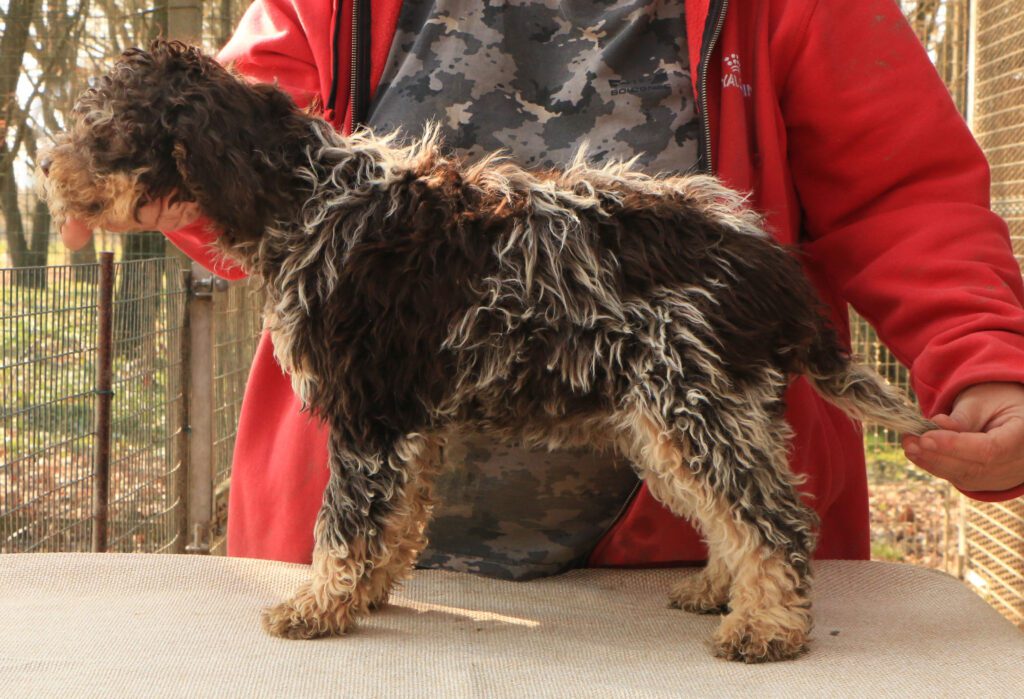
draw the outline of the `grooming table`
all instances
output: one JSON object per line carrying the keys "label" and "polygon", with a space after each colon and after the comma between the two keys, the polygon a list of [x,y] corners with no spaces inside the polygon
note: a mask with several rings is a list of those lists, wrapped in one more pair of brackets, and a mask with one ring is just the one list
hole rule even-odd
{"label": "grooming table", "polygon": [[440,571],[418,571],[386,610],[376,613],[348,637],[302,642],[268,638],[258,624],[258,609],[286,597],[307,574],[305,566],[201,556],[94,554],[24,554],[0,556],[0,695],[7,697],[428,697],[459,698],[524,697],[869,696],[1024,697],[1024,635],[955,579],[937,572],[878,562],[822,562],[816,565],[816,625],[809,654],[794,662],[749,666],[713,658],[707,641],[719,619],[665,608],[670,582],[697,570],[584,570],[527,583],[505,582]]}

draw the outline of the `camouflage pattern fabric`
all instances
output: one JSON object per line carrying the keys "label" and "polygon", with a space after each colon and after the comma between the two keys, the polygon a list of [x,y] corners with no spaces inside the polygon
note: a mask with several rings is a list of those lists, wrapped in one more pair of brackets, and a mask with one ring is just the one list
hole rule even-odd
{"label": "camouflage pattern fabric", "polygon": [[476,0],[407,0],[403,5],[394,42],[370,118],[371,125],[382,132],[399,128],[408,133],[418,133],[429,120],[441,123],[447,144],[473,158],[503,148],[526,166],[566,163],[584,141],[589,143],[593,160],[637,158],[648,171],[684,171],[696,164],[698,123],[695,118],[682,1],[665,0],[508,0],[499,3]]}
{"label": "camouflage pattern fabric", "polygon": [[436,487],[438,505],[428,530],[429,544],[417,563],[420,567],[441,568],[507,579],[528,579],[557,573],[584,565],[591,550],[626,505],[639,482],[627,461],[584,451],[531,450],[494,442],[483,435],[469,434],[450,439],[444,450],[445,467]]}
{"label": "camouflage pattern fabric", "polygon": [[[682,2],[637,0],[508,0],[499,3],[474,0],[405,0],[393,44],[368,122],[378,133],[398,129],[416,136],[428,122],[440,123],[447,146],[471,159],[503,148],[522,164],[546,167],[568,162],[584,142],[593,161],[634,158],[648,171],[684,172],[697,162],[697,121],[694,109]],[[480,435],[463,435],[445,448],[446,470],[436,489],[440,503],[429,531],[430,543],[419,564],[512,579],[524,579],[557,573],[581,564],[627,504],[638,484],[631,468],[612,457],[580,452],[550,453],[497,444]]]}

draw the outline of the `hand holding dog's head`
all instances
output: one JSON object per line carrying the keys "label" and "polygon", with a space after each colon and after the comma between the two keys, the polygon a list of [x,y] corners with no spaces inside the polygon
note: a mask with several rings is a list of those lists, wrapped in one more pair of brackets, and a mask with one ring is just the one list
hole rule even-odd
{"label": "hand holding dog's head", "polygon": [[40,157],[40,182],[56,219],[75,218],[89,227],[126,230],[148,227],[144,208],[158,202],[194,202],[225,234],[235,239],[253,239],[291,202],[284,199],[294,188],[280,181],[294,170],[294,160],[302,155],[294,145],[308,130],[308,116],[302,113],[285,93],[272,85],[248,83],[194,48],[176,42],[156,41],[148,50],[130,49],[76,102],[69,130],[57,138],[54,147]]}

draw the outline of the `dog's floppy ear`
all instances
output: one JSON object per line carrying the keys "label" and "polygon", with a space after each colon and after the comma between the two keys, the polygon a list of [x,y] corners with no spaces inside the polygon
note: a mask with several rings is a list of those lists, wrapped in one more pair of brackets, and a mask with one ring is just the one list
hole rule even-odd
{"label": "dog's floppy ear", "polygon": [[249,84],[194,48],[174,42],[156,42],[151,50],[157,61],[163,62],[169,93],[162,118],[169,132],[170,154],[181,181],[180,196],[195,200],[206,215],[233,240],[256,239],[275,218],[287,214],[282,209],[291,204],[295,164],[303,156],[302,139],[308,132],[308,119],[281,90],[272,85]]}
{"label": "dog's floppy ear", "polygon": [[259,200],[264,184],[254,162],[253,151],[257,146],[245,131],[246,125],[237,122],[245,116],[219,104],[219,97],[208,101],[191,94],[192,103],[175,109],[171,117],[172,131],[171,156],[181,181],[180,194],[186,198],[195,200],[206,215],[212,219],[224,232],[245,237],[257,237],[268,222],[262,214]]}

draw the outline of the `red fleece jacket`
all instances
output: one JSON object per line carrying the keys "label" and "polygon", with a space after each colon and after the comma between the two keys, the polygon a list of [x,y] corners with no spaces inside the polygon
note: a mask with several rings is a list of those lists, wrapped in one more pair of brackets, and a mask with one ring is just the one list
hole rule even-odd
{"label": "red fleece jacket", "polygon": [[[707,68],[707,110],[715,173],[733,188],[748,191],[779,241],[803,247],[807,272],[831,309],[836,328],[847,332],[847,301],[877,328],[881,337],[911,371],[913,386],[926,413],[946,411],[963,388],[985,381],[1024,382],[1024,291],[1004,223],[990,211],[988,166],[917,39],[892,0],[733,0]],[[301,562],[310,561],[314,522],[327,476],[325,431],[306,415],[274,359],[269,338],[264,335],[256,355],[242,410],[233,467],[228,534],[228,554]],[[301,103],[327,102],[337,52],[338,95],[330,115],[348,124],[349,0],[340,9],[326,0],[255,0],[221,58],[259,80],[275,80]],[[797,380],[788,392],[788,418],[796,433],[791,466],[808,477],[802,489],[822,520],[818,558],[868,558],[869,550],[866,473],[860,428]],[[643,489],[590,557],[593,565],[647,564],[701,560],[706,556],[699,538],[686,522],[676,519]],[[395,31],[401,0],[380,0],[372,4],[371,87],[376,89]],[[698,67],[715,23],[709,0],[686,0],[690,64]],[[168,236],[196,261],[232,279],[241,273],[218,265],[206,246],[214,234],[196,225]],[[1024,493],[1022,487],[1006,492],[969,494],[979,499],[1002,500]]]}

